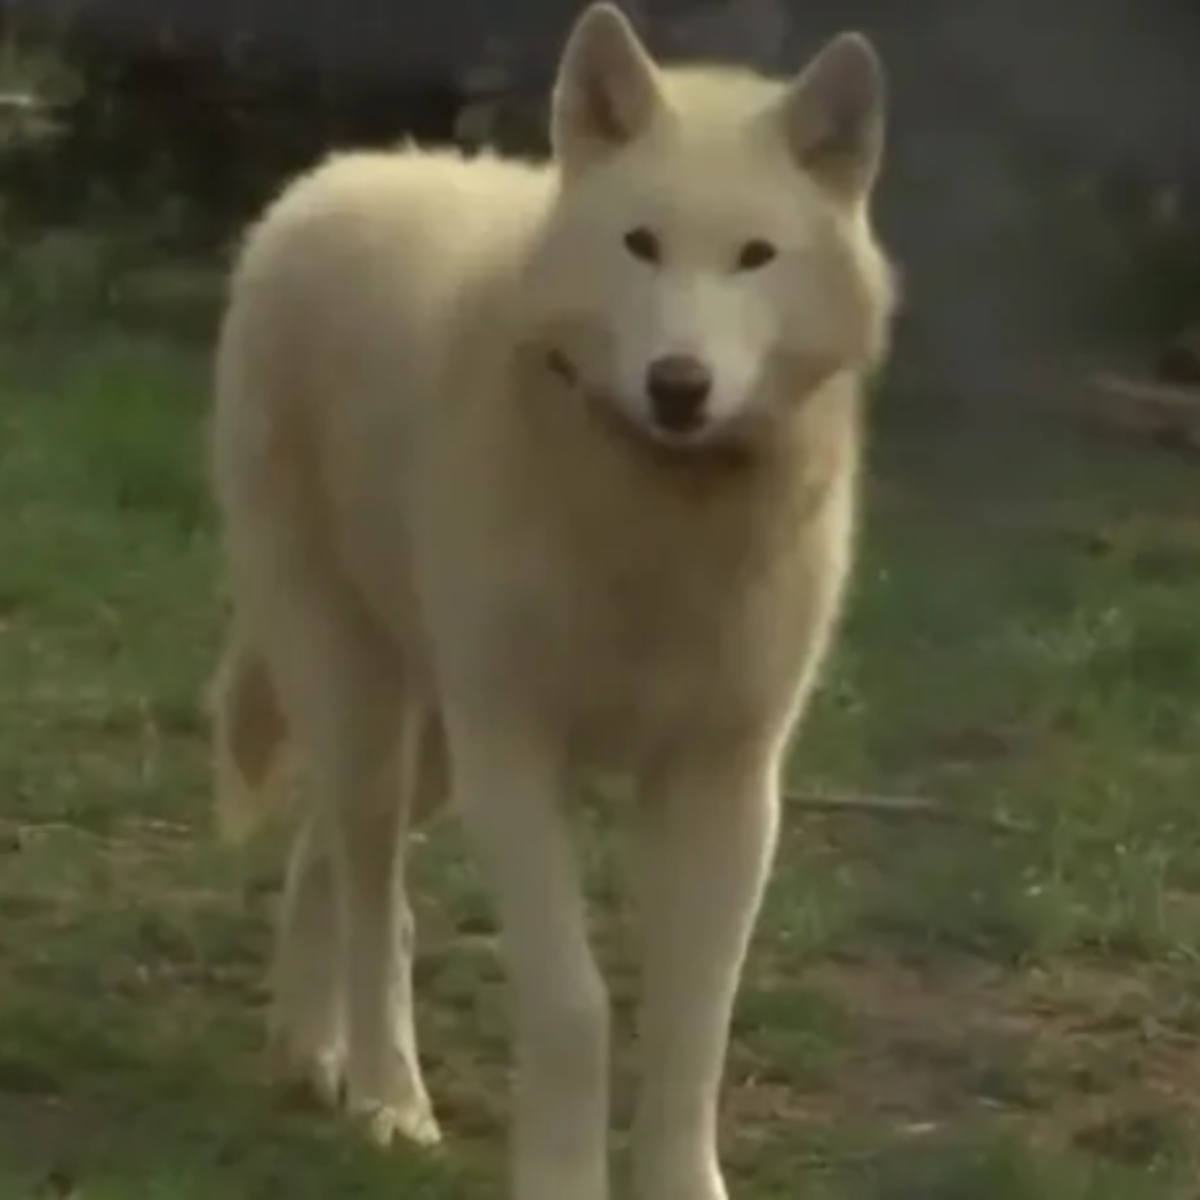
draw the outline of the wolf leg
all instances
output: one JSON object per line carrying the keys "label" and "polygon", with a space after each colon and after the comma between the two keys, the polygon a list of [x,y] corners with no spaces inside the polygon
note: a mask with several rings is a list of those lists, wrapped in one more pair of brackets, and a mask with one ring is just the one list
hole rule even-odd
{"label": "wolf leg", "polygon": [[310,1057],[320,1085],[330,1090],[330,1064],[336,1061],[348,1108],[364,1120],[374,1139],[388,1143],[397,1135],[426,1144],[439,1138],[419,1066],[413,1028],[411,977],[413,931],[405,884],[404,847],[410,809],[416,800],[413,763],[422,719],[404,693],[402,666],[387,637],[332,591],[296,574],[285,605],[275,608],[267,639],[286,717],[302,755],[309,792],[309,827],[295,854],[293,893],[282,930],[276,998],[276,1030]]}
{"label": "wolf leg", "polygon": [[646,1200],[726,1200],[717,1147],[718,1102],[732,1011],[747,949],[759,911],[777,837],[779,798],[777,764],[737,754],[726,761],[704,752],[693,761],[656,771],[646,781],[639,929],[642,942],[642,997],[639,1016],[642,1072],[634,1132],[635,1195]]}
{"label": "wolf leg", "polygon": [[452,711],[447,714],[455,799],[497,909],[512,1001],[516,1073],[512,1143],[515,1200],[607,1200],[608,1049],[609,1021],[606,991],[588,943],[584,901],[561,804],[564,787],[556,753],[538,737],[512,728],[513,722],[465,717]]}

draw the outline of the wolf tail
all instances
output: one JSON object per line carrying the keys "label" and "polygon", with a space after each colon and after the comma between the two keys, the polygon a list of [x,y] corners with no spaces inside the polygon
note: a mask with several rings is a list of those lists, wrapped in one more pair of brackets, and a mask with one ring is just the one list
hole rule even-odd
{"label": "wolf tail", "polygon": [[215,813],[221,839],[237,844],[245,842],[285,801],[288,790],[281,782],[278,767],[287,739],[287,727],[269,664],[263,653],[235,637],[228,643],[209,696],[214,753]]}

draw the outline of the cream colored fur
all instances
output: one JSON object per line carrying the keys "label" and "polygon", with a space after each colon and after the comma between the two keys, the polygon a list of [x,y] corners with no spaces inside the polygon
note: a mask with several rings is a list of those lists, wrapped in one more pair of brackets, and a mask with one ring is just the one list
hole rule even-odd
{"label": "cream colored fur", "polygon": [[[512,992],[516,1067],[512,1156],[516,1200],[607,1200],[607,994],[586,939],[584,904],[561,808],[583,771],[626,772],[643,808],[641,1086],[634,1136],[635,1193],[646,1200],[724,1200],[716,1143],[718,1093],[734,996],[774,849],[785,751],[832,635],[853,550],[863,380],[885,351],[893,288],[867,213],[883,141],[882,79],[871,47],[851,34],[837,39],[788,86],[732,70],[659,68],[615,8],[596,3],[581,16],[565,49],[554,100],[554,161],[546,166],[415,150],[340,155],[291,185],[249,234],[235,272],[218,354],[214,464],[234,616],[214,696],[218,783],[226,826],[245,832],[270,805],[281,754],[290,747],[307,786],[288,874],[275,975],[274,1036],[291,1063],[365,1119],[378,1139],[439,1137],[418,1063],[411,992],[412,922],[406,897],[404,840],[414,820],[452,796],[495,902]],[[680,437],[657,426],[644,374],[662,354],[690,355],[713,380],[700,428]],[[656,262],[630,252],[627,233],[639,227],[653,234]]]}

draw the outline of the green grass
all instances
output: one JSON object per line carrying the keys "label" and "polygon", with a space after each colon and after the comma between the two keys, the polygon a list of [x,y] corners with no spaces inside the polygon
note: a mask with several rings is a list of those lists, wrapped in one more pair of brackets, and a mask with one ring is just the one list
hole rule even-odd
{"label": "green grass", "polygon": [[[993,454],[991,487],[925,430],[879,439],[861,567],[843,639],[796,756],[796,790],[935,797],[956,819],[789,809],[778,870],[737,1015],[724,1134],[734,1194],[747,1200],[1185,1200],[1195,1194],[1200,1105],[1200,528],[1196,468],[1159,453],[1040,437]],[[432,828],[420,848],[420,1017],[430,1080],[450,1142],[440,1157],[369,1150],[339,1120],[306,1110],[265,1083],[260,1060],[264,970],[278,876],[277,847],[263,846],[243,861],[216,845],[210,831],[200,691],[214,654],[219,614],[210,517],[201,474],[205,359],[158,333],[37,331],[37,301],[0,357],[0,1197],[78,1196],[83,1200],[243,1200],[403,1196],[436,1200],[495,1193],[501,1182],[507,1048],[486,901],[449,821]],[[607,903],[622,842],[608,814],[588,808],[599,931],[624,1021],[629,979]]]}

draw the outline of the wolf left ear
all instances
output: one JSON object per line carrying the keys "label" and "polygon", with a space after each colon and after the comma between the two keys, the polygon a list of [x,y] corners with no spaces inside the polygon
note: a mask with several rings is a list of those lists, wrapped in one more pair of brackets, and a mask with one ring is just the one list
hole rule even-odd
{"label": "wolf left ear", "polygon": [[661,98],[656,65],[626,17],[613,3],[592,3],[579,17],[569,35],[561,57],[551,104],[551,138],[556,157],[568,166],[584,163],[627,144],[646,130],[658,110]]}
{"label": "wolf left ear", "polygon": [[869,40],[860,33],[846,32],[831,40],[795,79],[785,94],[782,109],[787,139],[800,166],[814,178],[848,200],[860,199],[869,193],[878,174],[883,152],[886,100],[884,71],[879,56]]}

